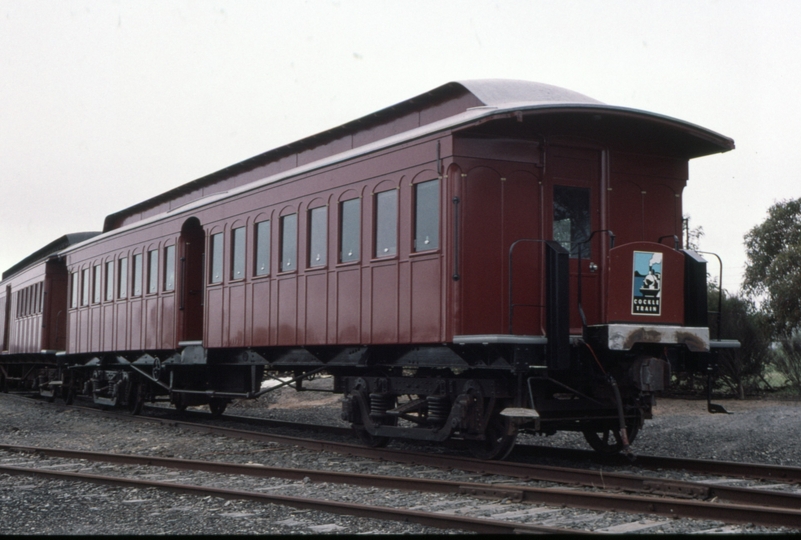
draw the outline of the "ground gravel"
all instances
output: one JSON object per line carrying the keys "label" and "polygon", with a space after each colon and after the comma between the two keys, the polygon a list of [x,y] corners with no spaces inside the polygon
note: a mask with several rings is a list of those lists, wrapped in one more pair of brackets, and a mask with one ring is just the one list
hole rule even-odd
{"label": "ground gravel", "polygon": [[[632,445],[632,450],[636,453],[692,458],[751,462],[792,466],[801,466],[801,407],[801,402],[765,400],[715,400],[732,414],[709,414],[705,400],[659,399],[654,410],[654,418],[647,421]],[[532,440],[537,443],[582,448],[588,447],[582,436],[574,433],[559,433],[552,437],[538,437]]]}
{"label": "ground gravel", "polygon": [[[268,504],[175,494],[154,489],[118,488],[0,474],[0,534],[359,534],[424,534],[449,532],[415,525],[349,517]],[[139,424],[90,415],[76,410],[0,395],[0,439],[3,443],[119,452],[344,471],[399,474],[396,466],[336,455],[190,432],[159,425]],[[664,400],[659,401],[654,415],[633,445],[635,451],[644,453],[801,466],[801,448],[795,442],[801,439],[801,406],[794,402],[758,401],[721,401],[734,415],[707,414],[705,401]],[[426,509],[452,507],[457,498],[450,496],[364,489],[273,479],[258,481],[229,479],[203,473],[154,471],[148,468],[131,468],[118,474],[147,477],[170,475],[176,482],[258,490],[271,493]],[[568,519],[594,530],[618,531],[633,519],[624,515],[568,509],[535,509],[505,501],[463,503],[459,511],[477,517],[503,512],[520,522],[559,526]],[[248,403],[232,406],[228,411],[280,419],[341,425],[339,396],[286,390],[259,404]],[[714,523],[692,525],[682,520],[654,520],[643,516],[641,532],[766,532],[758,527],[730,527]],[[552,437],[531,437],[534,443],[587,448],[582,438],[573,434],[558,434]],[[423,477],[457,477],[459,473],[430,470],[424,467],[405,467],[402,474]],[[29,458],[0,452],[1,463],[14,464]],[[103,464],[87,472],[103,475]],[[53,460],[50,466],[57,468],[60,462]]]}

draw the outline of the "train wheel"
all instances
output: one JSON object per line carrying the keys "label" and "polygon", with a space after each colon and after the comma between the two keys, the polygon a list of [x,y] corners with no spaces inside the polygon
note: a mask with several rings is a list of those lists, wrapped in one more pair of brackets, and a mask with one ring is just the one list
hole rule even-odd
{"label": "train wheel", "polygon": [[[510,426],[510,420],[497,414],[495,414],[487,427],[484,440],[473,441],[469,441],[468,448],[471,454],[478,459],[487,460],[503,460],[509,455],[514,447],[518,431]],[[508,434],[511,428],[512,434]]]}
{"label": "train wheel", "polygon": [[222,398],[211,398],[209,404],[209,408],[211,413],[213,417],[219,417],[223,414],[227,407],[228,401]]}
{"label": "train wheel", "polygon": [[72,405],[74,402],[76,390],[72,384],[69,384],[64,390],[62,396],[66,405]]}
{"label": "train wheel", "polygon": [[8,393],[8,386],[7,382],[6,377],[4,374],[0,373],[0,392],[4,393]]}
{"label": "train wheel", "polygon": [[181,413],[185,412],[188,406],[187,401],[182,394],[176,394],[173,399],[173,403],[177,412]]}
{"label": "train wheel", "polygon": [[[362,413],[358,412],[355,416],[351,425],[357,437],[364,445],[374,448],[382,448],[387,446],[390,441],[390,437],[374,435],[368,432],[364,425],[362,418]],[[353,393],[349,398],[353,411],[361,411],[359,403],[360,399],[369,405],[371,403],[369,395],[363,383],[359,383]],[[397,418],[381,418],[378,423],[386,425],[397,425]]]}
{"label": "train wheel", "polygon": [[[595,428],[582,431],[585,439],[592,448],[597,452],[604,455],[613,455],[619,453],[623,448],[623,442],[618,429],[614,428]],[[632,444],[638,432],[638,424],[635,420],[627,423],[627,433],[629,444]]]}
{"label": "train wheel", "polygon": [[132,382],[128,400],[128,410],[132,416],[141,414],[143,408],[145,397],[145,384],[134,381]]}
{"label": "train wheel", "polygon": [[387,446],[390,440],[390,437],[372,435],[362,426],[353,425],[353,427],[356,434],[360,441],[366,446],[374,448],[382,448]]}

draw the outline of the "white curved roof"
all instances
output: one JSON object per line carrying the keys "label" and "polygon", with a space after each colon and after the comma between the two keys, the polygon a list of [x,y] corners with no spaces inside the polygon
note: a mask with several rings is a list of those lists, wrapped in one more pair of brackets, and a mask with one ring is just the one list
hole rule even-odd
{"label": "white curved roof", "polygon": [[521,80],[492,79],[455,81],[488,106],[501,107],[508,107],[512,105],[524,103],[531,104],[604,104],[599,101],[574,91],[547,84]]}

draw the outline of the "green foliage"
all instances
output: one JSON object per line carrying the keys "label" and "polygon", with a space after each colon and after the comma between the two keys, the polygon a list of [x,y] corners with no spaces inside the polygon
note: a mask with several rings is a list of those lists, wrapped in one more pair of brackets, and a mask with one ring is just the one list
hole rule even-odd
{"label": "green foliage", "polygon": [[801,392],[801,331],[797,330],[789,337],[778,342],[780,346],[775,356],[774,364],[776,368],[788,381],[795,390]]}
{"label": "green foliage", "polygon": [[705,235],[705,233],[702,226],[690,228],[690,216],[688,215],[682,219],[682,234],[685,239],[685,245],[688,249],[696,251],[700,250],[700,241]]}
{"label": "green foliage", "polygon": [[801,240],[801,199],[781,201],[775,204],[768,211],[768,217],[763,223],[750,230],[745,237],[746,253],[748,261],[743,284],[745,290],[752,299],[761,297],[765,299],[764,308],[769,317],[769,322],[774,335],[778,337],[788,338],[796,328],[801,327]]}
{"label": "green foliage", "polygon": [[[771,344],[771,328],[766,316],[756,308],[753,302],[743,297],[729,295],[723,290],[723,296],[720,335],[721,339],[737,339],[742,346],[738,349],[726,349],[718,354],[719,379],[730,391],[742,399],[745,395],[759,391],[764,380],[764,374],[772,359]],[[708,298],[710,309],[717,310],[719,297],[721,291],[715,283],[709,285]],[[710,332],[713,337],[718,337],[718,319],[713,314],[710,318]]]}

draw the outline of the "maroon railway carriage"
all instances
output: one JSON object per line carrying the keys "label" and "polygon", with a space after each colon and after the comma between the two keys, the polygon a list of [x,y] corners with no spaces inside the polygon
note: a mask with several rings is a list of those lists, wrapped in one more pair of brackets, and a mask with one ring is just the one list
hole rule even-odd
{"label": "maroon railway carriage", "polygon": [[[65,300],[67,293],[67,271],[65,262],[56,255],[61,250],[99,234],[99,232],[68,234],[50,243],[3,273],[0,283],[0,363],[0,388],[5,391],[10,386],[31,389],[38,387],[40,378],[44,380],[59,379],[57,372],[42,376],[41,370],[58,369],[57,352],[65,350],[67,312]],[[42,386],[42,394],[55,397],[53,386]]]}
{"label": "maroon railway carriage", "polygon": [[381,444],[394,437],[439,441],[454,437],[465,440],[477,455],[496,458],[508,452],[519,430],[549,433],[565,429],[583,431],[591,445],[602,451],[619,451],[650,414],[654,395],[668,383],[670,370],[706,366],[713,347],[706,324],[706,264],[697,254],[681,249],[682,197],[691,158],[732,150],[734,141],[696,125],[642,111],[610,106],[571,91],[524,81],[487,80],[451,83],[366,117],[265,153],[107,217],[103,234],[59,252],[70,275],[65,359],[73,368],[66,386],[106,404],[127,404],[137,411],[143,400],[166,396],[178,407],[206,403],[218,414],[231,399],[258,397],[263,373],[293,373],[299,389],[303,379],[322,371],[335,375],[335,390],[344,393],[343,414],[367,443]]}

